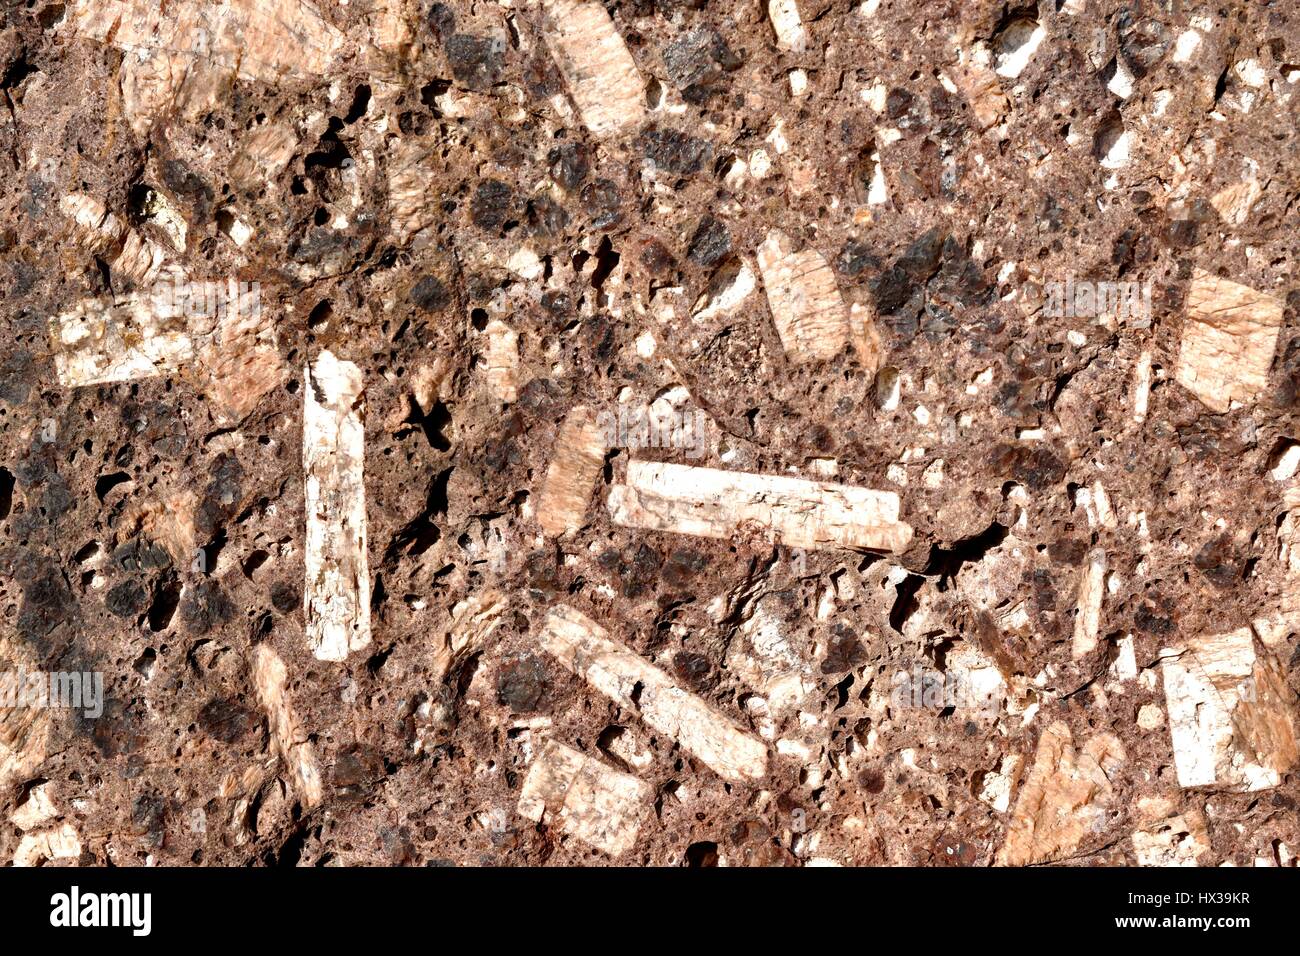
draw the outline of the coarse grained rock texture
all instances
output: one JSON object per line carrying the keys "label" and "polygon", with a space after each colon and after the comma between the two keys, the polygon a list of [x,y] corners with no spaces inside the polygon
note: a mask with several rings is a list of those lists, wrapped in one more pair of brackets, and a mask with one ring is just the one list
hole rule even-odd
{"label": "coarse grained rock texture", "polygon": [[[1300,672],[1300,521],[1299,8],[1294,2],[676,0],[0,1],[0,674],[102,675],[102,708],[0,703],[0,859],[31,865],[1290,865],[1300,851],[1296,722]],[[654,509],[629,495],[666,476]]]}

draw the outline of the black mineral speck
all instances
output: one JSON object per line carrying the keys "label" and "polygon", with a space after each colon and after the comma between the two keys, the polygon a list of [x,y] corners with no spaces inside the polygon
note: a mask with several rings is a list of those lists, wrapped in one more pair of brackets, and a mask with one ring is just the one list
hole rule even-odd
{"label": "black mineral speck", "polygon": [[498,81],[504,68],[505,42],[498,38],[480,37],[467,34],[455,34],[446,39],[444,48],[455,79],[465,88],[480,92],[488,89]]}
{"label": "black mineral speck", "polygon": [[581,144],[568,143],[552,148],[549,152],[547,158],[550,175],[558,184],[568,190],[576,189],[587,177],[590,171],[590,159],[588,149]]}
{"label": "black mineral speck", "polygon": [[718,263],[729,253],[732,247],[731,235],[724,223],[711,216],[705,216],[698,226],[689,244],[687,257],[698,265],[709,267]]}
{"label": "black mineral speck", "polygon": [[545,664],[535,655],[527,655],[504,666],[498,678],[497,689],[498,701],[516,713],[529,713],[538,709],[544,697],[549,680]]}
{"label": "black mineral speck", "polygon": [[590,218],[592,228],[601,229],[617,223],[621,218],[621,201],[617,184],[607,179],[600,179],[586,185],[582,190],[580,197],[583,209]]}
{"label": "black mineral speck", "polygon": [[148,601],[148,596],[144,588],[138,581],[129,580],[120,583],[111,589],[105,597],[105,605],[111,613],[120,618],[132,618],[142,613]]}
{"label": "black mineral speck", "polygon": [[843,673],[856,667],[867,660],[866,652],[857,636],[848,628],[841,623],[833,628],[828,643],[826,655],[821,665],[821,671],[825,674]]}
{"label": "black mineral speck", "polygon": [[712,156],[711,144],[671,129],[652,128],[642,133],[638,141],[644,155],[660,169],[679,175],[690,175],[699,171],[706,160]]}
{"label": "black mineral speck", "polygon": [[508,222],[513,206],[513,192],[506,183],[492,178],[479,183],[471,204],[471,216],[474,223],[482,229],[495,232]]}
{"label": "black mineral speck", "polygon": [[723,37],[712,27],[704,26],[686,33],[669,45],[663,52],[664,64],[671,82],[684,93],[687,102],[698,103],[721,91],[724,74],[738,68],[742,62],[730,48]]}
{"label": "black mineral speck", "polygon": [[436,312],[446,308],[451,302],[451,297],[442,281],[434,275],[426,275],[417,281],[410,291],[410,300],[418,308],[426,312]]}
{"label": "black mineral speck", "polygon": [[204,733],[227,744],[233,743],[243,737],[257,721],[256,717],[237,700],[230,698],[216,698],[205,704],[198,714],[197,723]]}
{"label": "black mineral speck", "polygon": [[530,229],[537,235],[552,236],[563,232],[569,221],[569,215],[563,207],[549,196],[541,195],[529,201],[527,208],[527,216]]}
{"label": "black mineral speck", "polygon": [[282,613],[287,614],[297,610],[301,604],[302,598],[300,590],[294,585],[283,582],[278,582],[271,588],[271,601],[274,608]]}

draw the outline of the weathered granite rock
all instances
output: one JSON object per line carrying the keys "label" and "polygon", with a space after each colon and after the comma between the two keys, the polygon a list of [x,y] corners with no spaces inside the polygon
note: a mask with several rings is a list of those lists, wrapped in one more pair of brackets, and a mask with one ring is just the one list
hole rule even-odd
{"label": "weathered granite rock", "polygon": [[369,0],[322,6],[291,0],[36,0],[0,4],[0,804],[0,857],[25,864],[1190,865],[1294,863],[1300,849],[1297,693],[1300,689],[1300,353],[1296,160],[1300,14],[1288,4],[931,3]]}

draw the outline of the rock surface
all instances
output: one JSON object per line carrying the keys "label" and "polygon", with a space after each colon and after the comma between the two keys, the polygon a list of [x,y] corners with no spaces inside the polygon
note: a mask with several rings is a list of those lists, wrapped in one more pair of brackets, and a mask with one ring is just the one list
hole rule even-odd
{"label": "rock surface", "polygon": [[1063,3],[600,0],[357,0],[343,5],[281,0],[0,2],[0,814],[0,858],[24,865],[1027,865],[1286,865],[1300,856],[1297,692],[1300,688],[1300,327],[1298,138],[1300,14],[1292,4]]}

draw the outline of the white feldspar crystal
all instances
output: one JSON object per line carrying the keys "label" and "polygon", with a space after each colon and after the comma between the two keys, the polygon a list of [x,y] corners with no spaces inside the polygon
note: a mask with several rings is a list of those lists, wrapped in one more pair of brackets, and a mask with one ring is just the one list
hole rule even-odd
{"label": "white feldspar crystal", "polygon": [[32,787],[26,800],[11,814],[10,819],[20,830],[29,831],[47,822],[57,816],[59,811],[54,804],[50,794],[51,783],[46,782]]}
{"label": "white feldspar crystal", "polygon": [[809,664],[794,650],[785,634],[785,625],[779,612],[779,598],[769,595],[758,600],[751,615],[739,628],[737,636],[730,644],[727,657],[727,668],[749,687],[759,692],[768,702],[771,712],[780,713],[800,703],[815,687]]}
{"label": "white feldspar crystal", "polygon": [[557,536],[581,527],[590,497],[603,467],[608,438],[591,409],[578,405],[568,413],[557,436],[537,507],[537,521],[546,535]]}
{"label": "white feldspar crystal", "polygon": [[962,696],[958,707],[964,714],[992,719],[1003,710],[1007,694],[1007,686],[1004,677],[994,661],[973,644],[961,641],[946,656],[946,676],[962,689]]}
{"label": "white feldspar crystal", "polygon": [[696,322],[703,322],[731,314],[755,290],[757,282],[755,275],[747,260],[741,259],[733,269],[724,265],[710,282],[710,286],[697,303],[693,318]]}
{"label": "white feldspar crystal", "polygon": [[805,50],[807,42],[807,33],[803,25],[800,13],[795,0],[768,0],[767,5],[768,14],[777,37],[777,45],[779,49],[799,53]]}
{"label": "white feldspar crystal", "polygon": [[1142,424],[1145,420],[1148,412],[1152,375],[1152,358],[1150,352],[1143,352],[1139,357],[1135,370],[1132,402],[1133,408],[1133,416],[1135,423]]}
{"label": "white feldspar crystal", "polygon": [[70,311],[56,316],[51,326],[56,374],[62,387],[74,387],[133,380],[174,373],[194,359],[194,344],[183,315],[175,312],[155,311],[151,298],[144,296],[127,296],[115,303],[87,300],[79,303]]}
{"label": "white feldspar crystal", "polygon": [[433,176],[432,153],[426,146],[411,140],[399,140],[390,155],[387,167],[389,205],[393,231],[398,240],[405,240],[423,231],[435,222],[438,214],[438,204],[432,201]]}
{"label": "white feldspar crystal", "polygon": [[1165,819],[1135,831],[1132,836],[1132,842],[1139,866],[1196,866],[1201,855],[1210,851],[1211,846],[1204,816],[1199,810],[1192,810],[1184,814]]}
{"label": "white feldspar crystal", "polygon": [[647,810],[652,791],[646,783],[556,741],[548,741],[531,765],[525,778],[517,808],[522,817],[539,822],[549,815],[560,829],[616,858],[631,848],[635,841],[641,817]]}
{"label": "white feldspar crystal", "polygon": [[597,137],[608,137],[636,127],[646,112],[645,84],[625,43],[603,5],[595,0],[543,0],[543,26],[552,54],[588,129]]}
{"label": "white feldspar crystal", "polygon": [[1072,656],[1077,659],[1088,655],[1097,647],[1102,601],[1105,589],[1104,580],[1106,565],[1106,552],[1099,548],[1090,551],[1080,579],[1077,604],[1077,614],[1074,624],[1072,647]]}
{"label": "white feldspar crystal", "polygon": [[1236,282],[1196,269],[1186,299],[1187,311],[1175,374],[1177,381],[1192,392],[1204,405],[1217,412],[1227,412],[1233,402],[1250,403],[1264,389],[1282,322],[1283,304],[1280,299]]}
{"label": "white feldspar crystal", "polygon": [[1179,35],[1175,43],[1175,47],[1172,59],[1173,63],[1184,63],[1190,61],[1193,55],[1201,45],[1202,37],[1196,29],[1188,29]]}
{"label": "white feldspar crystal", "polygon": [[998,38],[998,49],[996,57],[996,75],[1008,78],[1016,78],[1022,73],[1046,36],[1046,31],[1041,25],[1034,21],[1022,18],[1011,23]]}
{"label": "white feldspar crystal", "polygon": [[1032,770],[1020,788],[1004,842],[994,859],[997,866],[1019,866],[1060,860],[1073,854],[1103,830],[1111,816],[1114,793],[1109,777],[1126,761],[1126,753],[1120,741],[1113,734],[1101,733],[1091,738],[1080,750],[1076,750],[1072,733],[1066,724],[1057,721],[1047,728],[1040,739]]}
{"label": "white feldspar crystal", "polygon": [[675,740],[684,748],[728,781],[743,782],[760,779],[767,773],[767,748],[763,743],[714,710],[700,698],[678,686],[669,675],[624,646],[611,640],[604,628],[572,608],[560,604],[549,611],[540,639],[542,647],[562,664],[601,693],[638,715],[649,726]]}
{"label": "white feldspar crystal", "polygon": [[33,867],[50,860],[76,859],[81,855],[82,847],[78,833],[71,824],[66,823],[59,827],[46,831],[25,834],[19,842],[13,858],[13,866],[18,867]]}
{"label": "white feldspar crystal", "polygon": [[517,398],[517,381],[519,360],[518,335],[510,326],[497,318],[487,324],[485,331],[488,337],[488,345],[486,357],[488,387],[499,401],[512,404]]}
{"label": "white feldspar crystal", "polygon": [[143,55],[157,50],[217,64],[237,72],[241,79],[274,82],[286,76],[322,75],[328,72],[332,56],[342,47],[343,35],[319,14],[314,6],[304,0],[232,0],[226,3],[194,3],[177,6],[162,0],[74,0],[67,11],[63,26],[75,34]]}
{"label": "white feldspar crystal", "polygon": [[1274,787],[1298,758],[1292,707],[1294,697],[1268,653],[1258,653],[1250,628],[1242,628],[1229,633],[1194,636],[1183,646],[1163,651],[1162,672],[1176,771],[1181,787],[1220,786],[1250,791]]}
{"label": "white feldspar crystal", "polygon": [[305,604],[307,641],[317,659],[339,661],[370,643],[371,588],[368,567],[364,473],[363,377],[359,367],[324,350],[305,370],[303,459],[306,499],[306,529],[304,557],[306,572]]}
{"label": "white feldspar crystal", "polygon": [[810,248],[794,253],[792,242],[781,232],[773,229],[758,250],[757,259],[772,315],[784,349],[796,363],[832,358],[842,349],[848,338],[848,324],[845,306],[832,271],[819,253]]}
{"label": "white feldspar crystal", "polygon": [[60,200],[60,209],[71,222],[74,236],[77,242],[106,263],[111,273],[123,275],[139,286],[146,286],[157,277],[166,255],[162,248],[133,229],[96,199],[81,193],[71,193]]}
{"label": "white feldspar crystal", "polygon": [[310,807],[319,803],[322,795],[322,778],[315,749],[289,702],[287,694],[287,667],[277,653],[264,642],[254,647],[253,680],[261,705],[268,715],[272,740],[276,751],[289,769],[305,806]]}
{"label": "white feldspar crystal", "polygon": [[773,533],[787,546],[814,549],[831,548],[903,551],[912,537],[912,527],[899,519],[900,502],[897,493],[795,478],[644,461],[628,462],[626,483],[612,487],[607,503],[614,522],[624,526],[716,538],[729,538],[746,528]]}
{"label": "white feldspar crystal", "polygon": [[124,112],[138,134],[147,132],[158,114],[174,111],[187,120],[200,116],[217,102],[234,79],[274,84],[286,77],[323,76],[338,62],[347,38],[305,0],[237,0],[175,4],[162,0],[73,0],[60,27],[62,32],[113,46],[128,53],[121,62],[120,84]]}
{"label": "white feldspar crystal", "polygon": [[1270,471],[1270,476],[1276,481],[1282,482],[1287,481],[1295,475],[1300,465],[1300,443],[1288,441],[1282,449]]}
{"label": "white feldspar crystal", "polygon": [[1226,186],[1211,197],[1210,202],[1224,222],[1233,226],[1239,226],[1245,223],[1254,205],[1262,194],[1263,189],[1254,177]]}

